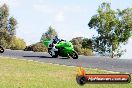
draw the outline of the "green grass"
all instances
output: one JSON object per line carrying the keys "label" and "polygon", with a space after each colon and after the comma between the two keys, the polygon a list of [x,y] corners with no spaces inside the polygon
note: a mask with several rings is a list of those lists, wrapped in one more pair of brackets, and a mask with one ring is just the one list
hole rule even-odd
{"label": "green grass", "polygon": [[[76,67],[72,67],[62,66],[45,63],[36,62],[30,61],[20,60],[8,58],[2,57],[0,57],[0,88],[132,88],[132,83],[126,84],[87,84],[83,86],[81,86],[77,84],[75,78],[76,80],[77,69]],[[88,68],[87,70],[86,68],[88,74],[97,73],[110,73],[105,71],[94,69],[92,69]]]}

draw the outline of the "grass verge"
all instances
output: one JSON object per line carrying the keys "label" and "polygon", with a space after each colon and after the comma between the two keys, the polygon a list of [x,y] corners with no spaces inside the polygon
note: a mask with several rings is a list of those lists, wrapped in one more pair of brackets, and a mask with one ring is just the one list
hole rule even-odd
{"label": "grass verge", "polygon": [[[87,84],[83,86],[81,86],[77,84],[75,78],[76,80],[77,68],[75,67],[62,66],[45,63],[36,62],[30,61],[19,60],[5,57],[0,57],[0,88],[132,88],[132,83],[126,84]],[[88,74],[95,73],[110,73],[110,72],[94,69],[88,68],[86,69]]]}

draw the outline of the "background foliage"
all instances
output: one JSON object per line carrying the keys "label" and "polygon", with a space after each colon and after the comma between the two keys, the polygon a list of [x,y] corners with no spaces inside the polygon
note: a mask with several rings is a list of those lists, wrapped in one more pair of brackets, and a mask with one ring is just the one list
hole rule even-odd
{"label": "background foliage", "polygon": [[81,37],[77,37],[75,38],[74,38],[70,41],[73,43],[74,47],[74,48],[78,53],[79,55],[83,55],[90,56],[94,55],[91,48],[90,47],[92,46],[92,42],[91,39]]}
{"label": "background foliage", "polygon": [[99,7],[97,11],[97,14],[92,16],[90,22],[88,24],[89,27],[97,30],[98,36],[94,37],[93,38],[93,50],[101,54],[102,55],[108,55],[112,57],[120,57],[123,53],[126,50],[122,50],[121,47],[121,46],[127,44],[128,39],[132,36],[132,8],[128,8],[123,10],[115,10],[111,9],[110,4],[111,3],[102,3]]}
{"label": "background foliage", "polygon": [[5,4],[1,6],[0,7],[0,45],[4,47],[4,48],[19,50],[19,49],[22,50],[26,47],[26,44],[23,39],[18,38],[15,36],[16,34],[17,21],[16,20],[14,17],[10,17],[9,14],[9,10],[7,5]]}

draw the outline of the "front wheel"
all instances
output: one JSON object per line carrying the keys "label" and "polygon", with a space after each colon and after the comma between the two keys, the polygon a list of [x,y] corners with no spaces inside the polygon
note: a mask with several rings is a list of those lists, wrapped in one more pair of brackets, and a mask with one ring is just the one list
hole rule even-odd
{"label": "front wheel", "polygon": [[3,53],[4,52],[4,48],[0,46],[0,53]]}
{"label": "front wheel", "polygon": [[78,59],[78,53],[75,51],[74,50],[71,56],[73,59]]}
{"label": "front wheel", "polygon": [[51,58],[57,58],[58,56],[58,51],[53,52],[56,54],[51,56],[53,57]]}
{"label": "front wheel", "polygon": [[54,51],[54,56],[51,51],[52,48],[48,48],[48,52],[52,57],[53,58],[57,58],[58,56],[58,51]]}

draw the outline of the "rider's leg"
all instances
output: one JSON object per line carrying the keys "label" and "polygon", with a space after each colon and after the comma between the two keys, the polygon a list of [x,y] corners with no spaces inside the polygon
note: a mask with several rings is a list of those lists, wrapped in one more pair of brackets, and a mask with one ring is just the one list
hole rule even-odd
{"label": "rider's leg", "polygon": [[52,56],[55,55],[55,51],[57,51],[59,50],[55,48],[55,46],[51,49],[52,55]]}

